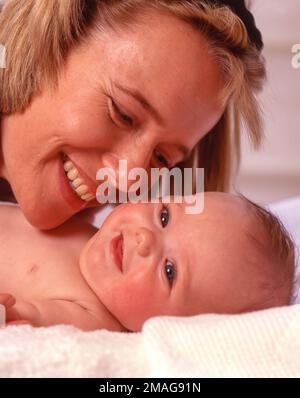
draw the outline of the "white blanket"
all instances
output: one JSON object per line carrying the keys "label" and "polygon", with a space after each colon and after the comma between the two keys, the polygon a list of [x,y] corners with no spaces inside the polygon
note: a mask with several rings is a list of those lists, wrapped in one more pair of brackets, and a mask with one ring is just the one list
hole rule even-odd
{"label": "white blanket", "polygon": [[[69,326],[59,326],[35,329],[28,326],[13,326],[0,330],[0,377],[159,377],[300,377],[300,305],[278,308],[241,315],[204,315],[188,318],[163,317],[151,319],[145,324],[142,332],[137,334],[114,333],[106,331],[82,332]],[[295,240],[300,244],[300,198],[272,207],[280,216],[291,232]]]}
{"label": "white blanket", "polygon": [[29,326],[13,326],[0,330],[0,376],[5,377],[176,377],[300,377],[300,306],[296,305],[285,308],[280,308],[248,314],[232,316],[222,316],[208,315],[189,318],[153,318],[146,323],[142,332],[138,334],[115,333],[106,331],[88,332],[84,333],[72,327],[62,326],[34,329]]}

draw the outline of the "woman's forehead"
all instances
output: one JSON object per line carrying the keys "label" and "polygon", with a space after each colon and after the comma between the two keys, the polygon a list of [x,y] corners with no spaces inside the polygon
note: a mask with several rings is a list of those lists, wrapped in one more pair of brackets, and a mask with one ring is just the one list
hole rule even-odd
{"label": "woman's forehead", "polygon": [[[153,26],[139,25],[135,31],[130,31],[120,35],[111,35],[100,49],[101,57],[104,61],[103,66],[107,66],[114,79],[118,77],[132,84],[134,82],[146,90],[148,86],[155,91],[184,99],[185,95],[198,97],[202,91],[204,95],[206,90],[220,88],[221,78],[217,64],[210,54],[205,38],[198,32],[187,24],[171,16],[170,22],[166,26],[162,23]],[[98,43],[94,42],[95,51]]]}
{"label": "woman's forehead", "polygon": [[[208,130],[213,120],[206,121],[207,117],[213,115],[218,120],[222,113],[218,99],[223,85],[222,77],[216,62],[210,54],[206,41],[200,33],[186,23],[172,16],[167,15],[161,16],[154,16],[147,19],[147,24],[142,23],[117,35],[113,33],[104,35],[107,39],[93,42],[92,54],[96,62],[100,63],[98,71],[100,80],[104,72],[111,79],[123,85],[130,86],[144,94],[150,102],[162,111],[164,118],[168,121],[175,119],[177,126],[185,115],[184,126],[196,124],[204,130]],[[181,117],[177,121],[178,110],[180,110]]]}

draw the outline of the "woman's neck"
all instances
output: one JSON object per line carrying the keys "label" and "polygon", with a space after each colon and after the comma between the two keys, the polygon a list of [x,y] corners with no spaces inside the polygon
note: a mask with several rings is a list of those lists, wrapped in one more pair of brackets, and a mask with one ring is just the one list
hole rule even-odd
{"label": "woman's neck", "polygon": [[2,154],[1,147],[0,145],[0,201],[11,202],[16,202],[16,200],[10,185],[8,177],[6,171]]}
{"label": "woman's neck", "polygon": [[2,178],[6,180],[8,180],[6,171],[4,166],[4,162],[2,160],[0,156],[0,178]]}
{"label": "woman's neck", "polygon": [[16,199],[15,198],[12,190],[9,184],[6,179],[0,177],[0,201],[8,202],[12,202],[16,203]]}
{"label": "woman's neck", "polygon": [[4,160],[2,148],[1,130],[1,118],[0,120],[0,178],[8,179],[7,177],[7,173],[6,173]]}
{"label": "woman's neck", "polygon": [[0,119],[0,201],[15,202],[16,202],[14,195],[10,186],[8,176],[6,170],[3,154],[2,148],[1,135],[1,117]]}

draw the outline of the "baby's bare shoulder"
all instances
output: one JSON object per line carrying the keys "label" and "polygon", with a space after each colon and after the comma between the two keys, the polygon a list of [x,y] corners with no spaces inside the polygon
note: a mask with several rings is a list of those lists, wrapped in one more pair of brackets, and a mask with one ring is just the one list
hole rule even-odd
{"label": "baby's bare shoulder", "polygon": [[13,217],[17,216],[20,211],[20,208],[17,206],[15,206],[7,204],[1,204],[0,207],[0,215],[1,219],[5,219],[11,217]]}
{"label": "baby's bare shoulder", "polygon": [[17,228],[23,225],[25,226],[27,222],[18,206],[14,206],[1,204],[0,207],[0,231],[4,233],[11,229],[12,228]]}

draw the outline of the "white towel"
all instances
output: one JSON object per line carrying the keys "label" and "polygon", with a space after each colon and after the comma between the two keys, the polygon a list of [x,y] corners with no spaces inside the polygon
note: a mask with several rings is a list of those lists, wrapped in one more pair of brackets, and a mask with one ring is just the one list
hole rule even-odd
{"label": "white towel", "polygon": [[28,326],[12,326],[0,330],[0,377],[159,377],[300,377],[300,306],[295,305],[240,315],[205,315],[187,318],[164,317],[154,318],[145,323],[142,333],[130,334],[104,331],[82,332],[70,326],[59,326],[35,329]]}

